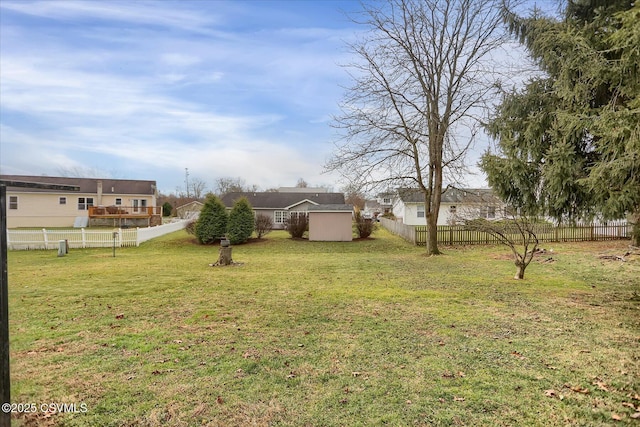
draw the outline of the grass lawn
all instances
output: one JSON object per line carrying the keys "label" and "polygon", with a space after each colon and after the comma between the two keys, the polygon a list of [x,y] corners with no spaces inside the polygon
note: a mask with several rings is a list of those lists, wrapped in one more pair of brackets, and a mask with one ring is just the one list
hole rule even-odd
{"label": "grass lawn", "polygon": [[[639,425],[640,406],[640,256],[632,256],[625,262],[597,258],[600,253],[623,255],[629,241],[545,245],[554,250],[533,261],[523,282],[512,280],[515,268],[505,247],[444,248],[443,256],[426,258],[423,250],[381,230],[372,239],[340,244],[291,240],[285,232],[272,232],[263,241],[234,247],[235,267],[210,267],[218,258],[218,247],[198,246],[186,232],[177,232],[134,248],[118,249],[113,259],[111,248],[76,250],[59,259],[54,251],[9,252],[12,402],[38,405],[36,413],[16,414],[15,425],[115,426],[492,426]],[[76,413],[43,413],[38,407],[50,403],[76,404]]]}

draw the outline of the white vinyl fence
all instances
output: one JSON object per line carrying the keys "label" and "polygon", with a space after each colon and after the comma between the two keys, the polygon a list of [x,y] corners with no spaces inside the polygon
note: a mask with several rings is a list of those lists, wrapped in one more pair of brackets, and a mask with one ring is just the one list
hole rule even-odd
{"label": "white vinyl fence", "polygon": [[140,228],[105,230],[75,229],[49,230],[45,229],[33,230],[7,230],[7,249],[13,250],[59,249],[59,240],[66,240],[69,248],[90,248],[113,247],[127,247],[138,246],[143,242],[185,228],[187,221],[177,221],[172,223],[148,228]]}

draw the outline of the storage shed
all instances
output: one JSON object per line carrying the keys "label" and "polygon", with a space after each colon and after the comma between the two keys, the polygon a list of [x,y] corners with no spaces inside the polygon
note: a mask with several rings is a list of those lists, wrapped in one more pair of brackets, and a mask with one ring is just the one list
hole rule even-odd
{"label": "storage shed", "polygon": [[311,206],[308,208],[309,222],[309,241],[352,241],[353,235],[352,228],[353,206],[345,204],[326,204],[322,205]]}

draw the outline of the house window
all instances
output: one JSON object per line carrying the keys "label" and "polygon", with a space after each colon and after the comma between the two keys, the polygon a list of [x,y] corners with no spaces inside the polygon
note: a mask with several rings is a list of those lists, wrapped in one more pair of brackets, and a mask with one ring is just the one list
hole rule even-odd
{"label": "house window", "polygon": [[425,218],[425,206],[423,205],[418,205],[417,208],[417,218]]}
{"label": "house window", "polygon": [[88,198],[83,197],[79,197],[78,200],[78,210],[88,210],[89,206],[94,206],[94,202],[93,198],[87,197]]}
{"label": "house window", "polygon": [[383,198],[383,204],[391,204],[391,199],[389,198]]}
{"label": "house window", "polygon": [[489,206],[487,209],[487,219],[494,219],[496,214],[495,206]]}
{"label": "house window", "polygon": [[59,204],[62,205],[66,205],[66,197],[59,197]]}
{"label": "house window", "polygon": [[449,212],[451,215],[455,215],[457,209],[455,205],[450,205],[449,208]]}
{"label": "house window", "polygon": [[286,211],[275,211],[274,214],[274,223],[277,224],[283,224],[288,217],[288,212]]}
{"label": "house window", "polygon": [[115,201],[115,205],[119,206],[122,205],[122,198],[116,198]]}
{"label": "house window", "polygon": [[16,196],[9,196],[9,209],[16,210],[18,209],[18,197]]}

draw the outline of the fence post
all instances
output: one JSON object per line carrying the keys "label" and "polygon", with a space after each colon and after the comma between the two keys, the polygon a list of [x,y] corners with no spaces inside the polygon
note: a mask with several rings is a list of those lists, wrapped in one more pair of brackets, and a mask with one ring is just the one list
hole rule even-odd
{"label": "fence post", "polygon": [[85,229],[83,228],[81,228],[81,232],[82,246],[83,249],[86,248],[86,240]]}
{"label": "fence post", "polygon": [[44,248],[46,251],[48,248],[48,239],[47,232],[45,228],[42,229],[43,234]]}
{"label": "fence post", "polygon": [[123,241],[123,232],[122,228],[119,228],[118,231],[118,246],[121,247],[122,247]]}

